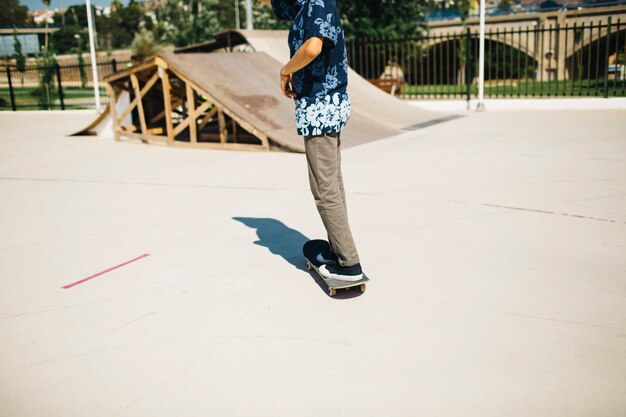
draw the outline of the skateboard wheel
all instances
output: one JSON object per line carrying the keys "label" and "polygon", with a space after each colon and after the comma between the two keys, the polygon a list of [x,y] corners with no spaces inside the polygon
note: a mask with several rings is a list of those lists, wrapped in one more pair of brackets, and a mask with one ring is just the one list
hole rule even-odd
{"label": "skateboard wheel", "polygon": [[364,293],[366,289],[366,285],[365,284],[361,284],[360,287],[361,294],[362,293]]}
{"label": "skateboard wheel", "polygon": [[308,270],[312,270],[313,268],[310,262],[307,262],[307,268]]}
{"label": "skateboard wheel", "polygon": [[336,295],[336,291],[335,289],[331,289],[330,288],[329,293],[331,297]]}

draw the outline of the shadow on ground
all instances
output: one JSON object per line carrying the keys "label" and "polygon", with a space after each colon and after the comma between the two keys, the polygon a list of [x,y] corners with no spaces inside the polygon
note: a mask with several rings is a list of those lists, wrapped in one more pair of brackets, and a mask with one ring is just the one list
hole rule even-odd
{"label": "shadow on ground", "polygon": [[302,246],[310,239],[298,231],[288,227],[284,223],[272,218],[263,218],[233,217],[233,219],[240,222],[253,229],[255,229],[259,240],[252,243],[265,247],[272,253],[281,257],[296,268],[307,271],[306,264],[302,254]]}
{"label": "shadow on ground", "polygon": [[[318,276],[316,272],[307,270],[307,265],[302,253],[302,248],[306,242],[310,239],[295,229],[290,228],[280,221],[272,218],[263,218],[233,217],[234,220],[238,221],[251,228],[255,229],[259,240],[253,242],[254,244],[265,247],[273,254],[280,256],[287,262],[299,269],[308,273],[325,293],[328,294],[328,289],[326,284],[322,278]],[[341,299],[348,298],[352,298],[361,294],[360,291],[349,291],[339,291],[334,298]]]}

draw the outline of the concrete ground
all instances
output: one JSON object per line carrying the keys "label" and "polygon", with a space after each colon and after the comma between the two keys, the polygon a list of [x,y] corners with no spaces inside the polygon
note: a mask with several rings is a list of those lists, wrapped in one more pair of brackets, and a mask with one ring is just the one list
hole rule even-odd
{"label": "concrete ground", "polygon": [[326,236],[308,188],[305,159],[299,154],[195,150],[65,135],[92,119],[89,113],[0,113],[0,417],[170,417],[238,416],[619,417],[626,415],[626,110],[468,112],[466,117],[342,152],[350,220],[365,271],[372,280],[364,294],[348,293],[331,299],[300,258],[303,241]]}

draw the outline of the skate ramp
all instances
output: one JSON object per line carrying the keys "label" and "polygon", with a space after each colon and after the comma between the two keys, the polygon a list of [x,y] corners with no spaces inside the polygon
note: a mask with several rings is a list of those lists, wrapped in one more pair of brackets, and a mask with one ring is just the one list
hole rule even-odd
{"label": "skate ramp", "polygon": [[303,152],[302,138],[295,133],[294,106],[293,101],[281,95],[278,85],[277,75],[281,65],[266,53],[196,53],[182,54],[169,52],[160,55],[168,64],[171,69],[184,78],[192,81],[198,88],[217,100],[222,105],[266,135],[274,142],[291,150]]}
{"label": "skate ramp", "polygon": [[[105,138],[114,138],[113,129],[113,121],[110,114],[110,106],[107,105],[94,121],[84,128],[70,135],[71,136],[97,136]],[[121,114],[126,107],[128,107],[130,100],[128,92],[123,92],[118,99],[116,105],[118,114]],[[130,115],[122,122],[129,123],[131,119]]]}
{"label": "skate ramp", "polygon": [[[296,133],[294,112],[296,107],[293,99],[286,98],[280,91],[278,74],[281,67],[281,63],[264,52],[238,53],[187,53],[183,54],[170,52],[161,54],[173,70],[186,78],[194,81],[198,87],[219,100],[224,106],[262,131],[274,142],[289,149],[303,152],[303,138]],[[358,113],[351,115],[348,123],[355,126],[351,129],[342,131],[342,146],[350,147],[399,133],[397,129],[381,124]]]}
{"label": "skate ramp", "polygon": [[[430,111],[413,106],[377,88],[349,67],[348,80],[348,90],[352,104],[351,113],[358,120],[364,118],[371,121],[365,129],[360,129],[352,118],[344,130],[345,135],[359,135],[376,125],[374,129],[382,134],[390,133],[385,127],[394,130],[388,136],[400,133],[407,130],[413,130],[465,116],[459,113]],[[222,32],[215,33],[212,41],[202,43],[175,50],[186,53],[224,51],[248,51],[265,52],[279,62],[281,66],[291,58],[287,42],[288,30],[230,30]]]}
{"label": "skate ramp", "polygon": [[[348,90],[351,101],[351,111],[356,120],[360,120],[364,117],[370,120],[375,120],[377,124],[401,130],[411,130],[465,116],[461,114],[431,111],[417,108],[381,90],[362,77],[353,69],[349,67],[348,80]],[[227,37],[234,39],[246,39],[249,45],[257,52],[264,52],[276,59],[283,65],[290,59],[287,41],[288,31],[284,30],[240,30],[224,32],[215,35],[217,40],[221,41]],[[361,131],[353,118],[344,129],[347,136],[353,130],[359,135]]]}
{"label": "skate ramp", "polygon": [[[287,31],[240,30],[217,33],[212,41],[179,49],[173,52],[162,53],[130,71],[135,72],[146,71],[146,81],[158,66],[160,71],[172,71],[184,83],[193,87],[198,94],[205,96],[245,129],[276,149],[304,152],[303,138],[296,133],[293,99],[285,98],[280,91],[278,74],[282,65],[290,58],[287,43]],[[350,118],[342,134],[342,147],[348,148],[463,116],[459,114],[428,111],[414,107],[382,91],[350,69],[349,73],[348,90],[351,100]],[[111,127],[110,117],[105,113],[79,134],[87,134],[105,128],[123,134],[122,126]],[[119,91],[131,88],[126,69],[107,77],[107,83],[115,82]],[[116,104],[118,115],[124,113],[124,106],[129,106],[126,96]],[[166,137],[155,134],[145,135],[141,138],[160,140]],[[178,143],[178,137],[170,137],[167,143],[172,144]],[[158,93],[151,98],[163,96]],[[172,102],[173,107],[179,104]]]}

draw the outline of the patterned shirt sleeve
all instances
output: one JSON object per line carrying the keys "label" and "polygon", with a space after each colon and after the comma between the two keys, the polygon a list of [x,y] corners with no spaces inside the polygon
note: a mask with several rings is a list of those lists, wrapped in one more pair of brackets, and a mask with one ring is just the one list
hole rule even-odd
{"label": "patterned shirt sleeve", "polygon": [[331,41],[333,47],[336,45],[338,36],[340,32],[340,28],[338,14],[334,0],[308,0],[308,4],[303,14],[304,24],[304,37],[303,42],[312,37],[321,36]]}

